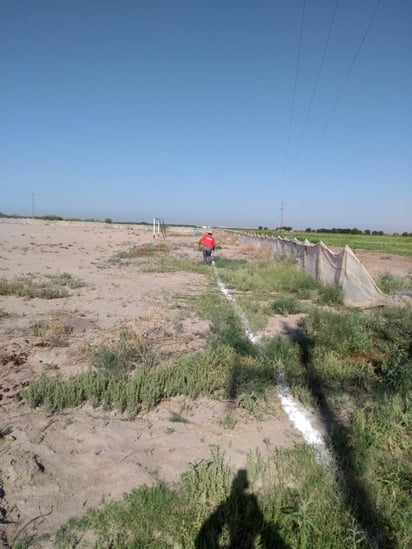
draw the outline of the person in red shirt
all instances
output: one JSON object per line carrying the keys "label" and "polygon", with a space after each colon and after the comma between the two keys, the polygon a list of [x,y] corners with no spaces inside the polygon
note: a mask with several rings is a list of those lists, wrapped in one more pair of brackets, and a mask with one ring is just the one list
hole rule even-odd
{"label": "person in red shirt", "polygon": [[216,243],[211,231],[210,231],[202,235],[198,242],[198,247],[202,247],[203,253],[203,263],[210,265],[212,261],[212,251],[215,249]]}

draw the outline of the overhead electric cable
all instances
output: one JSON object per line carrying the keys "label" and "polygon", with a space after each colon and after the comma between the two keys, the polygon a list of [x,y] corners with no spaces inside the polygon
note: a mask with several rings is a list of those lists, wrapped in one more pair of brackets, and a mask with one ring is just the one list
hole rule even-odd
{"label": "overhead electric cable", "polygon": [[291,134],[295,102],[297,83],[301,51],[302,40],[304,24],[306,5],[306,0],[303,1],[303,6],[299,38],[298,53],[296,62],[294,84],[293,89],[291,110],[290,114],[289,123],[287,145],[283,180],[286,178],[288,169],[289,152],[290,146]]}
{"label": "overhead electric cable", "polygon": [[323,50],[321,59],[315,80],[314,85],[306,114],[304,123],[302,131],[297,150],[295,164],[297,164],[300,154],[300,152],[309,119],[316,94],[319,81],[322,70],[326,56],[327,51],[331,35],[335,20],[338,7],[340,0],[336,0],[336,1],[331,21],[329,27],[325,44]]}
{"label": "overhead electric cable", "polygon": [[313,159],[322,140],[328,128],[343,92],[350,77],[365,41],[380,6],[383,0],[378,0],[373,13],[370,18],[365,31],[353,58],[351,64],[342,84],[335,101],[318,140],[306,165],[306,169]]}

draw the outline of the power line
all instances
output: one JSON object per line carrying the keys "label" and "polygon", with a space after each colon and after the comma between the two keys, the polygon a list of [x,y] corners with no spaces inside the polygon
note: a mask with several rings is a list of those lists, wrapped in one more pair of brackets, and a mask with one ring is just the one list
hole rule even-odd
{"label": "power line", "polygon": [[301,136],[299,141],[298,146],[296,157],[295,164],[297,164],[300,154],[301,147],[311,112],[319,81],[322,70],[324,63],[330,39],[336,16],[337,11],[340,0],[336,0],[334,9],[329,27],[325,44],[323,50],[321,59],[316,76],[314,85],[306,114]]}
{"label": "power line", "polygon": [[373,22],[380,6],[383,0],[378,0],[374,10],[370,18],[365,31],[353,58],[351,64],[342,84],[335,101],[318,140],[306,165],[306,169],[313,159],[322,140],[329,126],[335,112],[340,99],[348,81],[351,75],[361,50],[364,44]]}
{"label": "power line", "polygon": [[299,39],[298,52],[295,69],[295,74],[293,90],[292,98],[292,102],[290,115],[289,122],[288,135],[286,153],[284,172],[283,180],[286,178],[288,169],[289,153],[290,145],[291,133],[293,118],[295,103],[296,92],[298,75],[300,61],[302,40],[306,7],[306,0],[303,0],[303,7],[301,21]]}

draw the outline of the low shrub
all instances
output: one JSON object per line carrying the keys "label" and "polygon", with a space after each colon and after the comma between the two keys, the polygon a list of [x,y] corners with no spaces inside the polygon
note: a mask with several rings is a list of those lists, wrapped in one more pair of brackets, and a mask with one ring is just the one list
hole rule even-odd
{"label": "low shrub", "polygon": [[381,291],[386,294],[390,295],[394,294],[398,291],[412,291],[412,273],[402,277],[393,275],[388,273],[385,273],[377,278],[375,282]]}
{"label": "low shrub", "polygon": [[0,295],[15,295],[19,297],[23,297],[29,299],[35,298],[48,299],[55,299],[69,296],[68,289],[78,288],[84,286],[84,282],[74,278],[67,273],[57,275],[47,275],[45,280],[34,280],[32,275],[19,276],[11,280],[4,278],[0,278]]}
{"label": "low shrub", "polygon": [[275,299],[271,304],[271,309],[274,313],[286,316],[289,314],[296,314],[302,311],[302,309],[296,298],[290,297],[284,296],[286,297],[280,297]]}

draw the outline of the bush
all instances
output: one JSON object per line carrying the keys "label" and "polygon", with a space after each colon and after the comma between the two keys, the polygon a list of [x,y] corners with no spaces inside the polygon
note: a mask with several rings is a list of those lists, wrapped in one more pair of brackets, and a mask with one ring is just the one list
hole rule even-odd
{"label": "bush", "polygon": [[283,315],[294,314],[301,312],[301,308],[298,302],[295,298],[291,297],[280,297],[276,299],[271,303],[271,309],[274,313]]}
{"label": "bush", "polygon": [[320,285],[318,289],[319,295],[317,300],[319,304],[326,305],[331,305],[342,304],[344,295],[343,289],[338,285]]}

